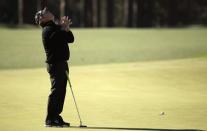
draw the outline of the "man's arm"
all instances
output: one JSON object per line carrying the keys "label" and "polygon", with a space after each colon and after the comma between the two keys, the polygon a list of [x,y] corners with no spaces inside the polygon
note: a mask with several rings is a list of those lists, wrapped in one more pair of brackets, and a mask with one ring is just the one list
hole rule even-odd
{"label": "man's arm", "polygon": [[67,36],[65,36],[67,40],[67,43],[73,43],[74,41],[74,36],[72,32],[73,31],[68,30],[70,31],[65,32],[65,35]]}
{"label": "man's arm", "polygon": [[62,17],[59,23],[60,27],[60,29],[52,33],[50,37],[51,40],[56,42],[67,43],[72,43],[74,42],[74,38],[73,34],[70,30],[70,26],[72,23],[71,18],[70,20],[68,16],[63,16],[65,17]]}
{"label": "man's arm", "polygon": [[74,37],[73,33],[69,30],[70,31],[58,30],[54,32],[50,35],[50,40],[54,42],[54,41],[58,43],[73,43],[74,41]]}

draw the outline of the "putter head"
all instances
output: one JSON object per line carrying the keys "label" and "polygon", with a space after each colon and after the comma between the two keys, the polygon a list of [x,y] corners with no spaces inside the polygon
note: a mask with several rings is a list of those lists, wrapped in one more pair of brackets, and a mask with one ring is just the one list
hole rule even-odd
{"label": "putter head", "polygon": [[81,125],[78,127],[82,128],[86,128],[88,126],[84,125]]}

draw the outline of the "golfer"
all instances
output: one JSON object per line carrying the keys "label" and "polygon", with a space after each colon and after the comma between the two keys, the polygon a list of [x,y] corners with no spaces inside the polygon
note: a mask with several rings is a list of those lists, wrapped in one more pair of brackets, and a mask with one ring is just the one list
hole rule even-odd
{"label": "golfer", "polygon": [[45,50],[46,56],[47,70],[50,76],[51,84],[51,92],[48,99],[47,112],[45,123],[46,128],[47,127],[69,127],[71,123],[64,122],[62,117],[60,115],[63,109],[66,91],[67,79],[65,72],[68,71],[68,66],[67,61],[69,60],[70,54],[68,43],[72,43],[74,42],[74,38],[73,34],[70,30],[70,25],[72,24],[71,20],[66,17],[67,16],[62,17],[58,24],[54,22],[54,15],[46,8],[44,8],[44,9],[37,12],[35,16],[35,20],[37,24],[39,24],[42,28],[42,37],[43,45]]}

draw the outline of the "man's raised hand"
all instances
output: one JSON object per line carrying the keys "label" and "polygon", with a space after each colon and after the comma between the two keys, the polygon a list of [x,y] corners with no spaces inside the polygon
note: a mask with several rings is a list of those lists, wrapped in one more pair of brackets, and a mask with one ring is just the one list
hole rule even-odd
{"label": "man's raised hand", "polygon": [[70,27],[70,26],[72,23],[71,18],[70,20],[68,16],[63,16],[60,21],[60,24],[65,31],[69,31]]}

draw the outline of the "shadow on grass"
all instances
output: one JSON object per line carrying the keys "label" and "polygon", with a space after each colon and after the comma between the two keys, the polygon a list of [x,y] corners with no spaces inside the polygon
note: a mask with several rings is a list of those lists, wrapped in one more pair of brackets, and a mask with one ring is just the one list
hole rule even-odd
{"label": "shadow on grass", "polygon": [[72,128],[77,128],[81,129],[79,128],[84,129],[101,129],[116,130],[139,130],[154,131],[202,131],[204,130],[196,129],[163,129],[149,128],[133,128],[125,127],[127,128],[123,127],[104,127],[92,126],[84,127],[74,126],[69,127]]}

